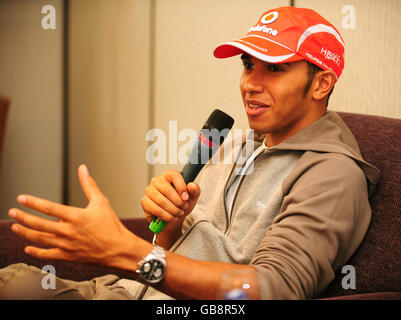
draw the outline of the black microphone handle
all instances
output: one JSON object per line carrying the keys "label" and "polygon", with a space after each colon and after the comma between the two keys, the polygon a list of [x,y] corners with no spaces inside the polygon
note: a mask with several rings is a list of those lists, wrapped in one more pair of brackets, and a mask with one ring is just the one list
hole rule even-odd
{"label": "black microphone handle", "polygon": [[[219,109],[215,109],[206,121],[199,134],[192,149],[188,160],[181,171],[183,177],[186,184],[194,181],[203,167],[212,157],[224,140],[234,123],[234,119]],[[162,231],[166,224],[164,221],[154,216],[148,228],[156,234]]]}
{"label": "black microphone handle", "polygon": [[[201,170],[205,164],[211,157],[217,149],[212,147],[206,146],[205,143],[199,140],[200,134],[197,139],[187,162],[181,171],[183,177],[186,184],[194,181]],[[155,233],[160,233],[166,225],[166,222],[157,217],[153,217],[151,224],[149,225],[149,229]]]}

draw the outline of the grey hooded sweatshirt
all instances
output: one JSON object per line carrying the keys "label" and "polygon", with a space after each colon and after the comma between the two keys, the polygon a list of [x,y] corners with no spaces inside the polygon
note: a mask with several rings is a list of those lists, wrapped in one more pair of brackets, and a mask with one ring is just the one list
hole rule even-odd
{"label": "grey hooded sweatshirt", "polygon": [[[358,146],[350,130],[336,113],[329,111],[324,116],[293,136],[278,145],[268,148],[261,142],[255,142],[256,154],[251,172],[238,176],[238,170],[243,164],[211,161],[206,165],[197,181],[201,189],[201,195],[195,208],[185,221],[182,235],[170,250],[194,259],[253,265],[257,271],[261,299],[308,299],[318,296],[334,278],[336,271],[345,264],[363,240],[371,219],[371,210],[367,196],[373,192],[379,176],[379,171],[362,159]],[[151,287],[139,295],[145,299],[165,299],[171,298]],[[232,200],[231,209],[226,206],[227,191],[234,179],[239,179],[231,192]],[[235,151],[246,149],[233,147],[232,152],[236,159]],[[224,145],[216,156],[220,157],[224,152]]]}

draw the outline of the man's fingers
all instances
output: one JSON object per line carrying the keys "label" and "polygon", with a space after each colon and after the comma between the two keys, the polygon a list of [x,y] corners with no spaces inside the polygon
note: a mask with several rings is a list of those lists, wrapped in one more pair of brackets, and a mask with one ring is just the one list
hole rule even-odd
{"label": "man's fingers", "polygon": [[167,180],[163,177],[156,177],[151,180],[151,184],[145,189],[146,194],[152,193],[153,194],[161,194],[165,197],[175,206],[181,208],[185,205],[185,201],[182,198],[179,192],[175,189],[174,185]]}
{"label": "man's fingers", "polygon": [[172,184],[180,197],[183,201],[187,201],[189,197],[186,183],[182,175],[179,171],[175,170],[168,170],[170,171],[165,171],[162,176],[163,177],[170,183]]}
{"label": "man's fingers", "polygon": [[[165,196],[156,189],[155,186],[151,185],[145,189],[145,193],[147,197],[148,197],[156,204],[167,212],[175,216],[180,216],[184,215],[184,211],[179,207],[178,207]],[[184,202],[180,201],[181,202],[184,204]],[[171,187],[170,185],[171,189],[174,189]]]}
{"label": "man's fingers", "polygon": [[50,220],[35,216],[18,209],[13,208],[9,210],[9,216],[15,219],[24,225],[36,230],[54,234],[63,235],[63,231],[62,230],[63,226],[59,222]]}
{"label": "man's fingers", "polygon": [[192,210],[195,206],[199,198],[201,191],[200,187],[199,186],[196,182],[190,182],[187,187],[190,194],[189,193],[188,207],[187,209],[190,213]]}
{"label": "man's fingers", "polygon": [[199,186],[196,182],[190,182],[187,187],[189,192],[190,192],[190,198],[193,199],[198,199],[200,195],[201,191],[200,187]]}
{"label": "man's fingers", "polygon": [[61,249],[57,248],[52,248],[48,249],[40,248],[32,246],[27,246],[24,251],[28,254],[41,259],[52,259],[59,260],[72,261],[74,260],[72,256],[67,252]]}
{"label": "man's fingers", "polygon": [[165,210],[157,204],[150,199],[150,198],[146,196],[141,199],[141,204],[144,211],[149,214],[157,217],[166,222],[168,222],[172,221],[175,217],[170,213]]}
{"label": "man's fingers", "polygon": [[82,188],[85,194],[89,201],[93,200],[96,197],[103,197],[102,193],[98,187],[95,181],[89,174],[88,170],[86,166],[87,165],[83,165],[83,164],[79,166],[78,171],[79,180]]}
{"label": "man's fingers", "polygon": [[11,230],[18,235],[28,240],[37,244],[46,246],[64,248],[69,249],[73,248],[68,248],[66,244],[67,242],[59,238],[54,234],[41,231],[37,231],[26,227],[19,224],[14,224],[11,226]]}
{"label": "man's fingers", "polygon": [[21,204],[32,209],[39,211],[47,215],[55,217],[64,220],[68,220],[72,217],[73,211],[77,208],[62,205],[54,202],[33,196],[24,194],[17,197],[17,201]]}

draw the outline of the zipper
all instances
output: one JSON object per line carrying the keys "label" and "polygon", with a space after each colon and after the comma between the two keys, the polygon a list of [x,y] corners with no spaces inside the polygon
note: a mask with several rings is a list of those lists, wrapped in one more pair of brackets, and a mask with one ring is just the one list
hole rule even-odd
{"label": "zipper", "polygon": [[[234,164],[231,170],[225,185],[224,190],[224,195],[223,199],[224,211],[226,218],[226,229],[224,234],[226,237],[229,227],[230,217],[231,213],[227,213],[226,201],[225,201],[227,190],[228,184],[230,180],[230,178],[233,172],[236,167],[237,162],[239,155],[238,153],[237,158],[234,162]],[[244,144],[244,143],[242,143],[241,147],[241,151]],[[233,206],[231,206],[231,212],[232,210]],[[235,176],[233,180],[234,182],[235,178]],[[235,194],[235,196],[234,199],[236,196]],[[234,202],[233,203],[234,205]]]}
{"label": "zipper", "polygon": [[[231,207],[230,213],[227,216],[227,211],[225,197],[224,200],[224,206],[226,214],[227,222],[227,226],[224,235],[227,236],[231,228],[231,223],[233,220],[233,211],[237,197],[237,196],[239,192],[238,192],[244,180],[245,175],[242,175],[242,176],[238,185]],[[256,161],[261,155],[265,153],[265,149],[264,149],[252,160],[255,161]],[[246,161],[244,165],[246,165],[247,161]],[[242,166],[241,170],[243,168]],[[227,183],[228,185],[228,180]],[[226,194],[226,189],[225,192]]]}
{"label": "zipper", "polygon": [[[230,212],[227,217],[227,224],[226,230],[224,234],[226,236],[227,236],[230,230],[231,222],[233,217],[232,216],[234,206],[238,193],[239,192],[236,192],[235,197],[234,195],[233,203],[232,203]],[[238,185],[237,191],[239,189],[244,179],[244,176],[242,176]],[[226,202],[224,198],[224,200],[224,205]],[[226,207],[225,210],[227,210]]]}

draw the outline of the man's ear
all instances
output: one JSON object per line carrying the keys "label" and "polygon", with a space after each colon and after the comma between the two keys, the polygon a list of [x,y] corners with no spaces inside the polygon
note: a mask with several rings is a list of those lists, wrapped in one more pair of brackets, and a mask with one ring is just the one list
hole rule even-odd
{"label": "man's ear", "polygon": [[321,100],[328,96],[335,84],[336,80],[336,76],[334,72],[330,70],[325,70],[327,71],[322,71],[316,74],[313,89],[312,95],[313,99],[317,100]]}

